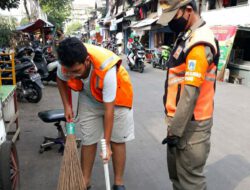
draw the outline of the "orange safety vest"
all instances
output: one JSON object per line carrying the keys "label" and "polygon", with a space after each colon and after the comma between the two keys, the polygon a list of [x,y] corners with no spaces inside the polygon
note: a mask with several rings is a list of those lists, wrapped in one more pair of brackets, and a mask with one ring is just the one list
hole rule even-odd
{"label": "orange safety vest", "polygon": [[[116,106],[121,106],[125,107],[132,108],[133,98],[133,91],[131,81],[127,71],[121,64],[122,62],[121,58],[112,52],[108,50],[101,47],[88,44],[83,44],[87,49],[87,51],[93,66],[92,72],[90,74],[90,87],[92,96],[99,102],[103,103],[102,91],[103,89],[104,79],[107,71],[117,64],[117,89],[115,103]],[[81,80],[72,78],[67,82],[70,88],[76,91],[80,91],[83,90],[83,84]]]}
{"label": "orange safety vest", "polygon": [[206,71],[205,77],[202,84],[196,84],[200,89],[200,93],[196,103],[195,108],[193,114],[193,119],[197,121],[205,120],[212,118],[214,108],[213,104],[213,100],[215,92],[215,87],[217,67],[217,62],[219,58],[218,46],[214,37],[212,33],[205,25],[195,30],[193,34],[185,39],[182,38],[174,48],[171,54],[169,61],[170,67],[169,67],[166,81],[165,86],[165,92],[164,99],[165,109],[166,115],[170,117],[174,117],[180,97],[183,91],[185,84],[193,84],[188,82],[190,76],[191,74],[191,80],[193,80],[192,76],[200,74],[196,72],[191,72],[187,73],[187,65],[186,61],[189,56],[189,54],[194,47],[199,47],[195,49],[201,52],[194,52],[198,55],[206,56],[205,51],[205,46],[209,46],[211,49],[214,56],[214,61],[208,67]]}

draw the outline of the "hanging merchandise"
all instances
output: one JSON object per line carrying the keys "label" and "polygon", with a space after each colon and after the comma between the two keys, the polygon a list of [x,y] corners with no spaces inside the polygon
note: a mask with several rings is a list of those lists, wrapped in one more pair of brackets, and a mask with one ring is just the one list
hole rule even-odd
{"label": "hanging merchandise", "polygon": [[137,6],[134,10],[134,13],[137,19],[140,19],[140,10]]}
{"label": "hanging merchandise", "polygon": [[111,20],[110,31],[116,31],[117,29],[116,19],[112,19],[114,20]]}
{"label": "hanging merchandise", "polygon": [[140,17],[140,19],[144,19],[143,8],[141,7],[139,11]]}
{"label": "hanging merchandise", "polygon": [[230,4],[230,0],[223,0],[223,5],[224,7],[228,7]]}
{"label": "hanging merchandise", "polygon": [[91,30],[93,31],[90,31],[90,36],[95,36],[96,35],[96,31],[95,30]]}

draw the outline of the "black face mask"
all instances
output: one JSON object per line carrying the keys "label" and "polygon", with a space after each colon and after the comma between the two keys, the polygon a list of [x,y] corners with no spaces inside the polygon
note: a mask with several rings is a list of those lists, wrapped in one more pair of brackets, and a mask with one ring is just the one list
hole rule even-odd
{"label": "black face mask", "polygon": [[168,24],[169,28],[174,32],[178,34],[181,32],[184,32],[187,24],[190,17],[190,14],[189,17],[187,20],[183,17],[184,13],[183,14],[180,18],[171,20]]}

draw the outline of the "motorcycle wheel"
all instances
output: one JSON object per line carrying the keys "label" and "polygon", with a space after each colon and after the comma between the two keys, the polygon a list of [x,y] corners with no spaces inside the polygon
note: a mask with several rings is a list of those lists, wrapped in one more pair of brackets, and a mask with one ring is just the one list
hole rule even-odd
{"label": "motorcycle wheel", "polygon": [[58,82],[56,80],[56,76],[55,78],[52,78],[53,83],[54,82]]}
{"label": "motorcycle wheel", "polygon": [[166,65],[164,60],[162,59],[161,65],[161,69],[164,70],[166,69]]}
{"label": "motorcycle wheel", "polygon": [[19,190],[20,188],[20,173],[19,166],[18,157],[15,145],[13,142],[9,141],[6,141],[1,145],[0,150],[0,190]]}
{"label": "motorcycle wheel", "polygon": [[37,103],[41,100],[42,96],[42,90],[36,83],[32,82],[28,82],[27,84],[26,82],[26,86],[30,91],[31,89],[32,93],[26,97],[25,98],[28,102],[33,103]]}
{"label": "motorcycle wheel", "polygon": [[156,68],[156,64],[153,60],[152,65],[153,66],[151,67]]}
{"label": "motorcycle wheel", "polygon": [[52,75],[51,80],[54,82],[56,82],[57,74],[55,71]]}
{"label": "motorcycle wheel", "polygon": [[144,72],[144,64],[142,62],[139,67],[139,72],[142,73]]}
{"label": "motorcycle wheel", "polygon": [[127,63],[130,70],[131,70],[132,72],[133,68],[132,64],[128,61]]}
{"label": "motorcycle wheel", "polygon": [[115,49],[115,54],[119,56],[119,52],[118,49]]}

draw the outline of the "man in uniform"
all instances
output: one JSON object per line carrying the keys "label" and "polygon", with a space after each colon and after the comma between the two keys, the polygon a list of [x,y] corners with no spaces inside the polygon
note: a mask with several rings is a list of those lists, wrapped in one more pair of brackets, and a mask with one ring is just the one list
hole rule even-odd
{"label": "man in uniform", "polygon": [[165,87],[164,103],[168,127],[168,131],[167,136],[162,143],[167,145],[167,157],[169,176],[172,182],[174,190],[206,190],[206,180],[203,171],[210,149],[210,142],[211,128],[213,124],[213,101],[215,92],[216,74],[219,55],[219,49],[215,38],[211,30],[207,27],[206,22],[202,20],[197,12],[197,8],[194,0],[161,0],[161,4],[164,12],[158,22],[163,25],[168,25],[172,31],[176,33],[178,36],[172,51],[168,64],[168,69]]}

